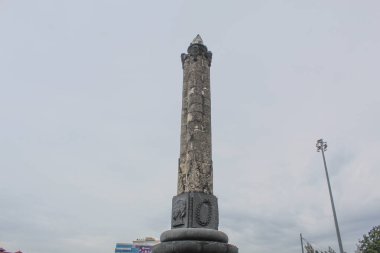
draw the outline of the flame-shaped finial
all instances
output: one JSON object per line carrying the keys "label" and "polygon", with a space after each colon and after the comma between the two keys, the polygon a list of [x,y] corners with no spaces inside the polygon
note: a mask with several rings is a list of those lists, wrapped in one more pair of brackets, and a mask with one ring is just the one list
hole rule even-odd
{"label": "flame-shaped finial", "polygon": [[203,41],[200,35],[198,34],[193,40],[191,44],[202,44],[203,46]]}

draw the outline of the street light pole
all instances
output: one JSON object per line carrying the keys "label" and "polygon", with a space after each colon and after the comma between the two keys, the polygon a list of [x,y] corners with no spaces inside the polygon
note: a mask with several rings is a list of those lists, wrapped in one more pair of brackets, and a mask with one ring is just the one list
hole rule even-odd
{"label": "street light pole", "polygon": [[341,239],[339,227],[333,199],[328,172],[327,168],[326,161],[324,153],[327,149],[327,143],[322,140],[324,139],[319,139],[317,142],[316,146],[317,148],[317,152],[322,152],[322,154],[325,170],[328,186],[330,197],[331,203],[334,219],[336,231],[340,252],[340,253],[344,253]]}

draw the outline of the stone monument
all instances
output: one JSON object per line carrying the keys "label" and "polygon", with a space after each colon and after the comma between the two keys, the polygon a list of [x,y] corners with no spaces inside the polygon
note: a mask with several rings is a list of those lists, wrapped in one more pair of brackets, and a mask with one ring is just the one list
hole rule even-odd
{"label": "stone monument", "polygon": [[180,156],[178,163],[178,184],[177,195],[173,197],[172,204],[171,229],[162,233],[160,238],[161,243],[153,247],[153,253],[238,253],[238,247],[228,244],[228,238],[226,234],[218,230],[219,219],[217,198],[213,194],[213,176],[211,130],[210,69],[212,54],[203,43],[201,38],[198,34],[188,47],[187,54],[181,54],[183,73],[183,83],[182,104],[181,123]]}

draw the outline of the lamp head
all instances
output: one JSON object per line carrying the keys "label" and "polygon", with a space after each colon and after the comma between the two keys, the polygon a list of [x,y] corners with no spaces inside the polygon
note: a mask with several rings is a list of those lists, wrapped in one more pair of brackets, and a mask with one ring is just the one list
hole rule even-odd
{"label": "lamp head", "polygon": [[322,140],[324,139],[320,139],[316,141],[318,142],[316,144],[317,150],[317,152],[320,152],[322,149],[322,151],[326,151],[327,149],[327,143]]}

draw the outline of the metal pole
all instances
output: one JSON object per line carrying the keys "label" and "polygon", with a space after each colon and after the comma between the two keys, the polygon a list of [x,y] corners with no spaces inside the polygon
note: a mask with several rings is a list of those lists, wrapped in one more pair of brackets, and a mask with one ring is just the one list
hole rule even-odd
{"label": "metal pole", "polygon": [[302,234],[303,233],[300,233],[300,237],[301,243],[302,253],[304,253],[303,239]]}
{"label": "metal pole", "polygon": [[326,151],[327,147],[327,146],[326,142],[323,142],[323,139],[321,139],[317,141],[317,149],[318,153],[321,149],[325,170],[328,186],[331,204],[333,213],[335,226],[336,230],[340,252],[340,253],[344,253],[341,239],[339,227],[333,199],[328,172],[327,167],[324,151]]}

